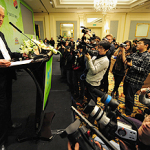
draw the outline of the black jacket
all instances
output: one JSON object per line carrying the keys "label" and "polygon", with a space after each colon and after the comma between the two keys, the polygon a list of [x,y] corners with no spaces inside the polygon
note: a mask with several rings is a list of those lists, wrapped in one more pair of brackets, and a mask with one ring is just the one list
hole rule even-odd
{"label": "black jacket", "polygon": [[[2,39],[6,47],[6,49],[7,49],[9,54],[11,58],[18,58],[22,57],[22,54],[14,52],[11,52],[10,48],[9,48],[4,36],[5,35],[1,32],[0,31],[0,36]],[[10,67],[6,68],[0,68],[0,73],[4,75],[9,74],[10,74],[10,77],[14,79],[16,79],[16,77],[15,70],[10,68]],[[1,49],[0,51],[0,59],[4,59],[3,55],[2,54]]]}

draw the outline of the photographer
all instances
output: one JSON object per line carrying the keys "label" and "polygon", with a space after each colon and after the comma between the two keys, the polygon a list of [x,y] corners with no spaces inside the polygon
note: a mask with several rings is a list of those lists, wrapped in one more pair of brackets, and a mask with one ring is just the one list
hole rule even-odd
{"label": "photographer", "polygon": [[[114,98],[118,99],[119,98],[119,94],[118,89],[121,82],[122,81],[125,74],[127,68],[126,67],[122,59],[122,49],[125,48],[125,57],[126,57],[132,54],[131,42],[129,41],[125,41],[124,43],[120,44],[118,49],[115,51],[114,56],[117,56],[115,63],[113,67],[112,72],[114,76],[114,79],[115,83],[113,91],[111,92],[111,96]],[[116,91],[116,95],[114,97],[114,95]]]}
{"label": "photographer", "polygon": [[[137,49],[139,52],[134,53],[126,58],[125,55],[125,49],[123,49],[122,54],[123,58],[122,58],[124,63],[128,66],[128,71],[125,77],[124,82],[124,87],[123,87],[125,98],[125,108],[126,106],[125,113],[127,115],[131,115],[132,111],[133,113],[134,100],[134,96],[137,91],[141,89],[141,88],[144,84],[144,82],[146,79],[150,71],[150,53],[147,52],[147,50],[150,44],[150,40],[145,38],[141,39],[140,39],[137,45]],[[128,59],[129,58],[131,59]]]}
{"label": "photographer", "polygon": [[111,62],[111,58],[115,51],[115,47],[113,43],[113,38],[112,34],[108,34],[108,36],[107,34],[105,40],[106,40],[110,43],[110,47],[106,54],[109,60],[109,66],[101,82],[100,89],[101,89],[105,90],[103,91],[107,93],[108,92],[108,88],[109,84],[108,79],[109,70]]}
{"label": "photographer", "polygon": [[73,39],[74,38],[71,38],[69,44],[70,48],[71,46],[71,50],[72,52],[75,48],[75,43]]}
{"label": "photographer", "polygon": [[[83,72],[85,69],[86,68],[85,63],[85,54],[83,53],[83,49],[81,45],[78,50],[73,51],[73,67],[72,65],[73,69],[73,77],[74,93],[74,97],[75,99],[78,98],[77,100],[79,103],[83,103],[82,102],[84,98],[84,81],[80,79],[80,77],[83,73]],[[80,92],[79,89],[79,85],[80,87]]]}
{"label": "photographer", "polygon": [[73,60],[73,56],[69,46],[65,46],[67,47],[64,47],[64,52],[65,50],[64,57],[64,68],[66,72],[67,79],[67,83],[69,87],[69,91],[70,91],[72,95],[73,93],[73,82],[72,77],[73,73],[72,66]]}
{"label": "photographer", "polygon": [[99,41],[98,49],[98,53],[99,51],[97,58],[93,59],[91,59],[91,55],[90,57],[89,53],[85,54],[85,55],[87,59],[87,68],[88,70],[86,78],[87,95],[88,101],[90,101],[90,99],[93,99],[97,105],[97,96],[91,91],[95,88],[99,88],[101,81],[109,65],[109,61],[106,55],[106,54],[110,47],[110,43],[107,41],[101,41],[100,43]]}
{"label": "photographer", "polygon": [[147,106],[149,109],[150,107],[150,91],[149,93],[150,89],[149,87],[147,88],[141,88],[139,97],[139,101],[143,104]]}
{"label": "photographer", "polygon": [[69,43],[67,40],[63,46],[63,42],[60,48],[59,47],[59,51],[60,51],[62,55],[60,55],[60,66],[61,72],[61,76],[62,80],[64,78],[66,78],[66,71],[64,67],[65,65],[65,50],[66,52],[65,48],[68,47]]}

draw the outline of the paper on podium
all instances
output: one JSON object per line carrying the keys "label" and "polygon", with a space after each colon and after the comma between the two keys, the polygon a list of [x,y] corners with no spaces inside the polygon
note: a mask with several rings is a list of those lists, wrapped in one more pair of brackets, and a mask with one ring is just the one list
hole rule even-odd
{"label": "paper on podium", "polygon": [[29,59],[31,60],[25,60],[21,61],[11,62],[10,68],[12,66],[14,66],[26,64],[32,63],[30,62],[34,59]]}

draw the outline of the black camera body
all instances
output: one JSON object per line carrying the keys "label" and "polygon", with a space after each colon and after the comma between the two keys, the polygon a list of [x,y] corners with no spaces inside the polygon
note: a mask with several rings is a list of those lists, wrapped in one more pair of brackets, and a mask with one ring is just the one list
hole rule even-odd
{"label": "black camera body", "polygon": [[60,35],[56,37],[58,37],[57,43],[58,41],[58,47],[62,45],[65,46],[65,41],[63,40],[63,36]]}
{"label": "black camera body", "polygon": [[74,53],[72,54],[77,55],[78,52],[80,52],[80,49],[77,49],[72,52]]}
{"label": "black camera body", "polygon": [[86,34],[88,31],[91,31],[91,29],[89,29],[83,26],[80,27],[83,28],[82,31],[82,33]]}
{"label": "black camera body", "polygon": [[128,61],[126,62],[131,62],[131,60],[132,60],[130,56],[128,56],[126,60]]}
{"label": "black camera body", "polygon": [[89,55],[94,56],[98,56],[98,51],[96,50],[92,50],[88,48],[86,48],[85,53],[85,54],[89,53]]}
{"label": "black camera body", "polygon": [[127,46],[127,44],[123,43],[122,43],[118,46],[121,47],[126,48]]}
{"label": "black camera body", "polygon": [[65,130],[65,131],[60,134],[61,138],[63,138],[67,137],[69,139],[72,149],[74,149],[75,143],[77,143],[78,141],[80,148],[80,150],[100,150],[100,149],[95,143],[93,139],[89,133],[86,127],[84,126],[79,127],[81,123],[79,119],[77,119],[77,120],[68,126]]}

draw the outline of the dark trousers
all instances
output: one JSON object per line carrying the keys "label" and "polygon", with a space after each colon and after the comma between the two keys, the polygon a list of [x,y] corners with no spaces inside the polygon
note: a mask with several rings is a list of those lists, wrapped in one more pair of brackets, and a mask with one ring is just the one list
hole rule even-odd
{"label": "dark trousers", "polygon": [[120,84],[123,79],[124,76],[120,76],[116,74],[114,74],[114,81],[115,83],[113,91],[116,92],[114,91],[118,92],[118,89]]}
{"label": "dark trousers", "polygon": [[[73,71],[73,79],[74,91],[76,94],[77,95],[81,98],[84,98],[84,81],[80,79],[80,77],[83,73],[83,71],[81,71],[75,70],[77,71]],[[80,90],[79,92],[79,88],[80,86]]]}
{"label": "dark trousers", "polygon": [[12,75],[10,74],[6,74],[2,72],[0,74],[0,144],[3,144],[5,141],[7,137],[7,133],[9,126],[13,125],[12,124],[11,117],[11,111],[12,95],[12,80],[10,76]]}
{"label": "dark trousers", "polygon": [[86,90],[86,95],[85,95],[87,98],[88,103],[91,99],[96,103],[94,104],[97,104],[97,97],[98,97],[93,91],[94,88],[99,89],[99,86],[93,86],[90,84],[86,82],[85,81],[87,92]]}
{"label": "dark trousers", "polygon": [[126,115],[131,115],[132,111],[133,113],[134,99],[134,95],[135,95],[137,91],[141,89],[142,85],[136,85],[138,84],[134,85],[133,85],[125,81],[124,82],[124,86],[123,87],[125,98],[125,107],[126,107],[125,111]]}
{"label": "dark trousers", "polygon": [[104,92],[108,93],[106,92],[108,92],[108,88],[109,84],[108,79],[109,69],[107,69],[106,73],[104,75],[102,80],[101,81],[100,89],[104,89]]}
{"label": "dark trousers", "polygon": [[67,83],[69,87],[71,94],[73,94],[73,82],[72,75],[73,77],[73,72],[74,71],[70,70],[65,71],[68,73],[66,73],[67,77]]}

